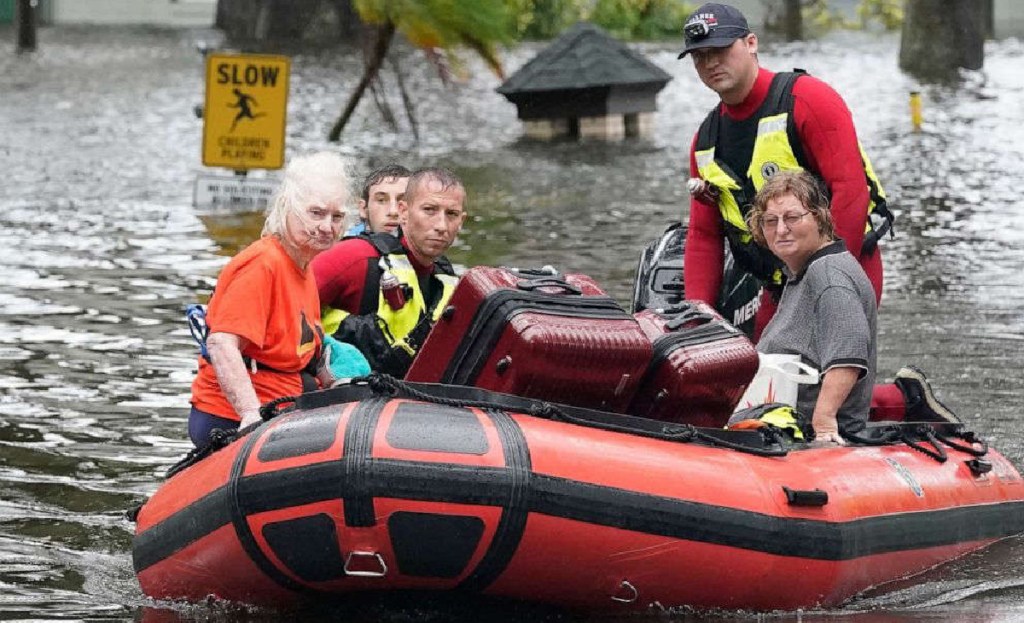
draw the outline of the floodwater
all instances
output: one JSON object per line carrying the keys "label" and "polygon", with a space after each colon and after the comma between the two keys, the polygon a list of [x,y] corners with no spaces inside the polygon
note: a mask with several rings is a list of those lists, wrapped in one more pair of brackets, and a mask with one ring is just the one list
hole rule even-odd
{"label": "floodwater", "polygon": [[[243,620],[260,615],[212,606],[192,608],[148,603],[137,586],[130,563],[131,526],[123,512],[155,491],[165,470],[189,449],[184,418],[196,352],[183,322],[183,307],[207,295],[223,262],[258,233],[259,214],[202,214],[192,206],[192,185],[200,166],[201,123],[191,111],[202,99],[202,65],[194,43],[214,37],[212,32],[58,28],[41,30],[39,53],[16,57],[12,30],[0,30],[0,583],[0,620]],[[1024,45],[1014,39],[988,43],[985,68],[955,87],[922,87],[896,69],[897,37],[843,33],[818,42],[763,46],[762,63],[775,69],[800,66],[828,80],[844,95],[855,114],[859,132],[899,214],[898,237],[885,243],[886,283],[880,318],[880,376],[890,376],[905,362],[928,370],[944,400],[959,410],[972,427],[1020,466],[1024,463],[1024,204],[1017,188],[1024,175]],[[643,142],[538,145],[521,140],[513,107],[493,92],[499,81],[470,59],[465,81],[443,89],[420,56],[404,52],[401,63],[413,93],[423,140],[414,144],[403,119],[399,133],[386,128],[368,99],[337,148],[350,157],[358,173],[392,158],[413,167],[434,162],[454,167],[467,180],[472,218],[452,257],[461,264],[552,265],[591,274],[625,302],[642,244],[683,214],[687,146],[713,96],[698,83],[689,64],[676,60],[674,45],[641,48],[675,78],[660,95],[655,137]],[[908,582],[873,591],[831,612],[780,613],[770,616],[722,613],[725,620],[842,621],[848,623],[1024,620],[1024,539],[1011,539]],[[359,72],[360,58],[344,51],[294,54],[288,135],[289,153],[325,147],[323,138]],[[921,133],[911,132],[907,93],[918,88],[923,93],[925,124]],[[506,55],[512,71],[529,59],[538,47],[529,45]],[[393,80],[387,77],[392,105],[401,111]],[[413,611],[405,620],[439,620]],[[677,621],[698,620],[696,614],[676,613]]]}

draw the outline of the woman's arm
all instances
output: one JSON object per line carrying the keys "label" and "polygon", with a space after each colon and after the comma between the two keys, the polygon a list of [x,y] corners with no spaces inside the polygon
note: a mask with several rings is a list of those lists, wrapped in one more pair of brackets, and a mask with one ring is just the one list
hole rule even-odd
{"label": "woman's arm", "polygon": [[839,434],[837,418],[838,411],[852,390],[860,375],[861,369],[857,367],[847,367],[833,367],[826,371],[814,410],[812,424],[815,431],[817,440],[827,443],[844,443]]}
{"label": "woman's arm", "polygon": [[208,353],[222,391],[229,402],[241,419],[240,428],[243,428],[260,420],[259,410],[260,404],[243,359],[241,351],[249,342],[236,334],[220,332],[213,332],[207,338]]}

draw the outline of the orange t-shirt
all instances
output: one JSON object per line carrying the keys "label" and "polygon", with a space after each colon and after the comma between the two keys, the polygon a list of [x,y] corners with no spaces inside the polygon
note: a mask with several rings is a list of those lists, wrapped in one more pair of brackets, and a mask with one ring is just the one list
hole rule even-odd
{"label": "orange t-shirt", "polygon": [[[241,353],[274,370],[260,369],[250,377],[261,405],[283,396],[297,395],[303,391],[299,373],[320,349],[322,341],[320,306],[315,279],[311,270],[302,271],[287,254],[277,238],[268,235],[255,242],[235,256],[222,271],[207,310],[206,318],[210,333],[221,332],[234,334],[250,341]],[[228,419],[240,420],[222,391],[212,365],[200,356],[198,373],[192,385],[192,403],[197,409]]]}

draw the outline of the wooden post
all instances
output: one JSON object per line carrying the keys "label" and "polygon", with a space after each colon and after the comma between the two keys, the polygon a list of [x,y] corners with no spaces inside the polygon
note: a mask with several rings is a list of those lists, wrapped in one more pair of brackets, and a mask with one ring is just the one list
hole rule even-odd
{"label": "wooden post", "polygon": [[17,22],[18,26],[17,45],[17,49],[18,53],[34,51],[37,47],[36,28],[36,0],[18,0],[17,5]]}

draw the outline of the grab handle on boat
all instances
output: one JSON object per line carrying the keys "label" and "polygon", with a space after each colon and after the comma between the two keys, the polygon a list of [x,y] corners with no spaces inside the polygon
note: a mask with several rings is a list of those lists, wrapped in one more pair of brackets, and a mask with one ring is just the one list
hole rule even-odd
{"label": "grab handle on boat", "polygon": [[623,580],[620,584],[615,594],[611,595],[610,599],[615,602],[628,604],[636,602],[639,596],[639,593],[635,586],[631,584],[628,580]]}
{"label": "grab handle on boat", "polygon": [[784,491],[789,505],[798,506],[810,506],[819,507],[828,504],[828,493],[820,489],[808,490],[803,490],[791,489],[783,485],[783,491]]}
{"label": "grab handle on boat", "polygon": [[[384,577],[387,573],[388,568],[382,556],[378,552],[360,551],[351,551],[345,559],[344,571],[347,576],[362,577]],[[361,569],[353,568],[353,560],[356,564],[367,560],[377,565],[377,569]]]}
{"label": "grab handle on boat", "polygon": [[991,472],[992,468],[992,464],[990,462],[977,458],[975,459],[967,460],[965,462],[973,475],[978,476]]}

